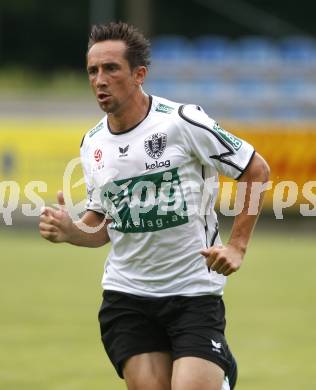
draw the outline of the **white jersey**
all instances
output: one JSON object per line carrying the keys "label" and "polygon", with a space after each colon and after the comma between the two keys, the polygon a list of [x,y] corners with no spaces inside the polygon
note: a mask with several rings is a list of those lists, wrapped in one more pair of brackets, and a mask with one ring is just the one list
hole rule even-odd
{"label": "white jersey", "polygon": [[226,277],[207,268],[205,260],[199,251],[214,244],[220,244],[217,219],[214,207],[218,190],[218,173],[236,179],[241,175],[248,165],[254,153],[253,146],[225,131],[197,105],[182,105],[162,98],[150,96],[150,105],[146,118],[136,126],[122,133],[112,133],[106,115],[97,126],[88,132],[82,142],[81,155],[88,193],[87,208],[106,215],[113,220],[107,227],[112,246],[106,262],[102,284],[104,289],[121,291],[137,295],[157,297],[175,295],[193,296],[210,294],[222,295]]}

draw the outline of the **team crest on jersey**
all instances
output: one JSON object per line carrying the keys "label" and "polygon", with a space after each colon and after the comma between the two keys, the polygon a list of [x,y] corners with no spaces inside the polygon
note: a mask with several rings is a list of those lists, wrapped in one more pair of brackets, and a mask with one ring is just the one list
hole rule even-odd
{"label": "team crest on jersey", "polygon": [[163,133],[155,133],[145,139],[144,143],[144,147],[146,152],[150,157],[154,159],[158,159],[161,157],[165,150],[167,142],[167,135]]}

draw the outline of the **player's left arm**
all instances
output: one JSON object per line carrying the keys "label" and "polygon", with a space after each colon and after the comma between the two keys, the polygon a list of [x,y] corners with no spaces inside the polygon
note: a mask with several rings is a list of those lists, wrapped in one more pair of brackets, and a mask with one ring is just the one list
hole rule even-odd
{"label": "player's left arm", "polygon": [[[248,212],[250,201],[252,186],[254,182],[263,183],[267,182],[269,178],[269,167],[265,160],[257,153],[255,153],[249,165],[242,175],[239,179],[239,182],[245,182],[246,188],[245,201],[241,213],[235,217],[230,237],[226,246],[213,246],[201,251],[201,255],[205,256],[208,267],[220,274],[227,276],[239,269],[242,263],[253,230],[261,210],[264,196],[264,192],[261,192],[259,198],[259,203],[256,214],[252,212],[250,216]],[[237,200],[238,198],[238,189],[237,191]]]}

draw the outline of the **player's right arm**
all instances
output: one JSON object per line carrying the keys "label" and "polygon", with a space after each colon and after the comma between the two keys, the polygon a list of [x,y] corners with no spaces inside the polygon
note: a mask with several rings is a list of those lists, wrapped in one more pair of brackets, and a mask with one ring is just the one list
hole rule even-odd
{"label": "player's right arm", "polygon": [[47,207],[44,208],[40,217],[39,229],[42,237],[54,243],[66,242],[74,245],[88,247],[99,247],[104,245],[110,241],[106,226],[110,221],[105,220],[105,216],[95,211],[87,210],[83,216],[79,221],[73,222],[66,209],[62,191],[57,194],[58,205],[59,205],[58,209]]}

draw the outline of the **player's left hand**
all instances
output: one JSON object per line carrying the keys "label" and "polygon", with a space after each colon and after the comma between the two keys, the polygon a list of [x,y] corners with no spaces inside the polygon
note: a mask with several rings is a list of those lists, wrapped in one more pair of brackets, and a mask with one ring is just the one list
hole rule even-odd
{"label": "player's left hand", "polygon": [[218,273],[227,276],[236,271],[240,268],[245,252],[229,244],[225,246],[213,246],[206,249],[203,249],[200,253],[205,257],[207,265],[209,268]]}

